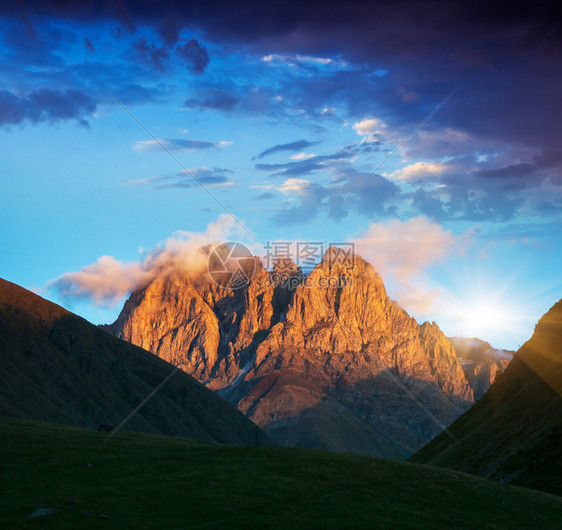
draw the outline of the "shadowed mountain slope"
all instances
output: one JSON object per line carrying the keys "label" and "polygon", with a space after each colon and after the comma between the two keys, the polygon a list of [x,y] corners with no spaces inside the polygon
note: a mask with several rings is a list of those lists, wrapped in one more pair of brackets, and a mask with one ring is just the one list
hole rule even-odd
{"label": "shadowed mountain slope", "polygon": [[480,401],[450,426],[450,430],[458,440],[456,444],[442,434],[412,457],[413,461],[453,468],[509,483],[540,489],[562,495],[562,301],[558,301],[539,321],[531,339],[524,344],[507,367]]}
{"label": "shadowed mountain slope", "polygon": [[[73,314],[10,282],[0,280],[0,414],[16,418],[43,420],[95,429],[100,424],[117,425],[155,388],[174,370],[173,366],[142,349],[120,340]],[[265,445],[273,443],[258,428],[233,407],[185,373],[178,371],[124,427],[129,430],[176,435],[229,444]]]}

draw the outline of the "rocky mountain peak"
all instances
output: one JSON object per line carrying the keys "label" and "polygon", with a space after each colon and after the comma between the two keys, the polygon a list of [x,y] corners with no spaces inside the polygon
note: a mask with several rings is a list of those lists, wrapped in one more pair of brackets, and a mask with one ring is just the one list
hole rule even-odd
{"label": "rocky mountain peak", "polygon": [[[175,364],[222,394],[281,443],[329,447],[381,455],[408,454],[440,431],[439,424],[427,417],[411,395],[422,395],[426,406],[440,416],[442,425],[450,422],[472,402],[473,395],[451,344],[435,323],[420,325],[388,297],[382,279],[372,266],[363,259],[338,248],[330,248],[307,276],[292,261],[277,262],[269,272],[256,257],[254,274],[245,287],[237,290],[224,289],[201,275],[174,272],[155,279],[148,285],[133,292],[111,330],[119,337],[139,345]],[[357,439],[348,448],[345,433],[330,431],[345,416]],[[391,416],[412,414],[402,424]],[[281,274],[293,280],[289,284],[278,282]]]}

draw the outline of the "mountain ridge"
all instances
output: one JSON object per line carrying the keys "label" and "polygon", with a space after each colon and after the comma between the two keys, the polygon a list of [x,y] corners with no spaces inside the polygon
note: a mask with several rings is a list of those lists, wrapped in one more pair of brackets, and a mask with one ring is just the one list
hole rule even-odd
{"label": "mountain ridge", "polygon": [[[235,291],[225,290],[198,275],[179,270],[157,278],[131,294],[117,320],[107,328],[117,336],[146,348],[184,369],[226,398],[282,444],[330,449],[404,458],[434,436],[473,403],[473,394],[451,344],[435,323],[419,324],[387,296],[382,279],[372,266],[357,255],[351,265],[339,249],[331,248],[308,275],[304,276],[293,263],[285,267],[286,277],[297,278],[294,289],[277,280],[281,270],[266,271],[260,259],[255,258],[255,273],[245,288]],[[338,419],[345,420],[348,430],[337,429]],[[420,403],[430,411],[433,418],[420,407]],[[335,286],[323,286],[329,279]]]}

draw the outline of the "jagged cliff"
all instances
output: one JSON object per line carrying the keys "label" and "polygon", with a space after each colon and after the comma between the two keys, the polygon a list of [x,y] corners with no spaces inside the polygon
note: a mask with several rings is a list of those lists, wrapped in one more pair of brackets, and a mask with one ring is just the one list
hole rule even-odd
{"label": "jagged cliff", "polygon": [[475,400],[480,399],[493,383],[498,375],[504,371],[513,357],[513,352],[493,348],[488,342],[475,338],[468,338],[450,337],[449,339],[453,345],[468,382],[472,389]]}
{"label": "jagged cliff", "polygon": [[178,271],[157,278],[133,292],[117,320],[109,329],[115,335],[143,347],[185,370],[229,400],[279,442],[287,445],[317,447],[395,457],[405,457],[432,438],[472,404],[473,394],[451,344],[435,323],[420,325],[387,296],[382,280],[372,266],[357,256],[351,266],[338,249],[330,249],[309,275],[304,277],[295,266],[285,267],[297,288],[286,287],[279,270],[266,271],[257,257],[254,276],[244,289],[233,291],[221,288],[200,274]]}

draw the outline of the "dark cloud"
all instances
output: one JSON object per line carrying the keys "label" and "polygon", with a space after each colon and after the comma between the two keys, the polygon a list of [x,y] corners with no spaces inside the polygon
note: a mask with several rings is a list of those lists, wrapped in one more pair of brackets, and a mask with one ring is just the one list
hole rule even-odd
{"label": "dark cloud", "polygon": [[304,139],[284,144],[279,144],[266,149],[256,156],[255,159],[258,159],[277,152],[288,151],[293,152],[302,150],[316,144],[318,142],[313,142]]}
{"label": "dark cloud", "polygon": [[[387,203],[400,196],[400,188],[393,182],[380,175],[357,171],[349,165],[344,165],[335,170],[336,176],[330,187],[332,193],[336,193],[344,199],[333,206],[346,213],[351,209],[369,218],[394,215],[394,206]],[[336,218],[333,212],[332,217]]]}
{"label": "dark cloud", "polygon": [[263,171],[272,172],[277,177],[294,177],[303,176],[315,171],[326,169],[323,165],[317,162],[313,159],[305,160],[286,163],[272,164],[256,164],[255,168]]}
{"label": "dark cloud", "polygon": [[169,58],[169,54],[165,48],[156,46],[155,44],[149,43],[145,37],[140,37],[134,41],[133,46],[136,51],[139,58],[146,65],[158,72],[163,72],[165,68],[165,65]]}
{"label": "dark cloud", "polygon": [[[33,20],[30,15],[61,18],[78,22],[95,21],[114,22],[131,32],[140,26],[154,27],[167,46],[147,50],[142,57],[157,69],[161,69],[165,58],[158,56],[176,44],[181,30],[199,29],[210,39],[223,45],[240,44],[255,53],[285,52],[329,56],[340,55],[364,69],[309,77],[287,83],[289,99],[309,112],[318,112],[322,105],[339,100],[353,116],[379,111],[395,127],[416,125],[455,85],[460,87],[459,92],[437,119],[440,123],[455,126],[481,136],[530,141],[552,146],[561,132],[561,121],[553,118],[560,110],[559,86],[562,68],[562,4],[553,0],[535,2],[503,1],[450,2],[401,0],[388,4],[353,1],[343,3],[333,0],[301,3],[294,0],[261,4],[240,1],[234,11],[227,2],[166,2],[165,8],[158,3],[127,1],[100,4],[97,0],[83,1],[80,5],[52,0],[28,0],[23,8],[5,3],[0,7],[0,13],[19,15],[20,19]],[[193,39],[176,47],[176,52],[194,72],[203,72],[209,60],[205,48]],[[391,72],[386,78],[375,73],[384,70]],[[536,111],[538,106],[551,112]],[[224,80],[217,80],[217,89]]]}
{"label": "dark cloud", "polygon": [[222,186],[234,183],[229,176],[233,171],[219,168],[210,169],[204,168],[203,169],[191,170],[187,173],[185,172],[179,173],[173,177],[165,178],[163,183],[156,186],[155,189],[180,188],[188,188],[197,187],[201,184],[206,187]]}
{"label": "dark cloud", "polygon": [[[337,168],[339,164],[346,162],[364,149],[362,144],[353,144],[338,149],[332,153],[324,155],[315,155],[311,157],[284,163],[269,164],[261,163],[255,165],[255,169],[270,172],[276,177],[297,177],[306,175],[318,170],[329,170]],[[282,145],[283,149],[275,149],[279,151],[284,150],[286,146],[291,146],[301,142],[307,142],[311,146],[314,142],[303,141]],[[269,149],[274,149],[281,146],[275,146]]]}
{"label": "dark cloud", "polygon": [[395,206],[386,204],[389,200],[400,195],[400,190],[397,185],[391,182],[379,175],[372,175],[366,183],[356,192],[357,198],[357,203],[356,207],[358,212],[370,218],[378,218],[386,216],[394,215],[396,210]]}
{"label": "dark cloud", "polygon": [[[177,41],[194,29],[226,55],[240,49],[254,57],[267,54],[304,55],[345,59],[351,67],[327,69],[302,62],[288,66],[253,62],[251,67],[264,79],[263,86],[239,85],[226,74],[200,77],[185,97],[187,107],[272,116],[308,126],[334,117],[321,115],[323,108],[336,108],[348,121],[379,117],[398,137],[405,138],[454,87],[459,91],[403,149],[411,157],[427,160],[448,157],[459,171],[454,175],[445,174],[437,179],[445,188],[414,193],[411,204],[428,216],[445,219],[506,219],[518,214],[526,203],[526,193],[538,194],[541,187],[562,183],[562,152],[559,146],[562,131],[560,87],[562,83],[562,4],[557,1],[490,0],[439,2],[435,0],[397,0],[391,3],[331,0],[304,2],[293,0],[263,3],[239,1],[234,10],[226,1],[154,2],[87,0],[79,3],[56,0],[28,0],[23,3],[3,2],[0,11],[11,19],[0,37],[7,53],[2,72],[26,93],[0,92],[0,124],[83,119],[103,97],[86,95],[91,87],[110,86],[114,94],[123,87],[130,97],[124,104],[155,100],[167,91],[161,74],[172,55],[194,73],[204,72],[209,62],[208,52],[197,40]],[[55,19],[86,26],[98,22],[114,29],[113,39],[135,44],[122,69],[100,65],[65,65],[58,52],[71,42],[81,43],[83,38],[52,26]],[[396,196],[396,184],[375,177],[353,203],[366,215],[385,215],[391,212],[389,204]],[[286,177],[308,175],[341,164],[338,159],[317,157],[283,164],[258,164],[255,168]],[[71,86],[76,90],[62,103],[53,92],[42,97],[33,96],[39,86]],[[355,153],[364,155],[385,147],[371,142],[352,147]],[[326,206],[338,189],[335,182],[329,192],[319,200]],[[27,89],[19,82],[28,66],[30,83]],[[282,145],[266,149],[259,157],[284,150]],[[170,149],[206,148],[213,146],[183,146],[171,143]],[[50,84],[44,83],[46,72],[55,71]],[[516,153],[510,160],[500,159],[510,150]],[[481,163],[475,155],[487,156],[491,161]],[[302,119],[293,115],[295,109],[302,110]],[[150,43],[143,34],[156,35]],[[294,147],[295,152],[311,144]]]}
{"label": "dark cloud", "polygon": [[153,140],[136,142],[135,149],[140,151],[159,150],[164,146],[168,151],[187,151],[207,149],[215,147],[214,143],[206,141],[180,139],[177,138],[173,139],[160,139],[157,141]]}
{"label": "dark cloud", "polygon": [[148,185],[155,189],[186,188],[196,187],[201,184],[206,187],[231,185],[234,183],[230,176],[234,172],[225,168],[195,168],[172,175],[159,177],[146,178],[130,181],[125,184],[134,186],[143,185]]}
{"label": "dark cloud", "polygon": [[[290,196],[294,199],[281,204],[285,207],[283,212],[277,213],[271,220],[284,224],[291,224],[308,221],[320,214],[335,221],[340,221],[352,211],[369,218],[382,218],[396,215],[398,209],[394,203],[401,198],[402,192],[398,186],[381,175],[358,171],[342,156],[342,152],[349,156],[354,152],[353,146],[348,146],[334,153],[317,157],[324,161],[337,160],[334,164],[317,164],[309,165],[310,159],[288,164],[266,165],[269,169],[277,170],[276,176],[282,175],[289,178],[282,184],[274,187],[285,195]],[[304,173],[318,170],[322,169],[322,183],[295,177],[302,177]],[[259,198],[272,198],[268,192]]]}
{"label": "dark cloud", "polygon": [[298,196],[300,203],[295,205],[291,202],[287,202],[283,203],[284,208],[273,216],[272,220],[277,223],[284,225],[291,225],[304,223],[316,217],[323,206],[323,201],[329,194],[329,190],[318,184],[306,181],[302,181],[295,193]]}
{"label": "dark cloud", "polygon": [[337,194],[329,197],[328,203],[328,215],[330,215],[330,218],[336,221],[340,221],[348,216],[348,210],[344,206],[345,198],[341,195]]}
{"label": "dark cloud", "polygon": [[270,192],[265,192],[261,194],[255,197],[254,196],[254,200],[266,200],[275,198],[276,196],[274,193]]}
{"label": "dark cloud", "polygon": [[428,218],[438,220],[442,220],[446,217],[445,206],[442,201],[438,198],[420,188],[414,194],[412,202],[412,206]]}
{"label": "dark cloud", "polygon": [[321,214],[335,221],[339,221],[348,216],[351,210],[369,218],[382,218],[396,215],[396,207],[388,202],[400,196],[400,189],[393,183],[379,175],[373,175],[365,181],[366,174],[361,174],[351,169],[347,172],[339,172],[338,178],[327,185],[323,185],[305,180],[288,181],[279,188],[285,193],[290,189],[299,202],[289,201],[283,203],[284,209],[273,216],[272,220],[285,225],[307,222]]}
{"label": "dark cloud", "polygon": [[209,63],[209,57],[206,48],[200,45],[197,40],[191,38],[187,43],[178,45],[176,49],[176,54],[187,66],[189,70],[195,73],[200,73],[204,72]]}
{"label": "dark cloud", "polygon": [[210,89],[202,99],[192,98],[187,99],[184,103],[184,106],[188,108],[204,109],[208,109],[226,111],[232,110],[238,102],[238,98],[228,91],[217,89]]}
{"label": "dark cloud", "polygon": [[96,51],[95,47],[92,42],[89,38],[85,37],[83,41],[84,41],[84,45],[89,52],[93,53]]}
{"label": "dark cloud", "polygon": [[41,122],[47,122],[54,123],[62,120],[75,119],[80,125],[89,126],[86,117],[96,112],[96,102],[83,92],[69,89],[58,91],[42,88],[23,95],[14,93],[4,90],[0,90],[0,125],[14,125],[29,122],[35,124]]}
{"label": "dark cloud", "polygon": [[441,221],[449,221],[460,220],[477,222],[490,221],[509,221],[521,213],[525,205],[524,197],[519,194],[501,189],[502,183],[497,186],[493,184],[482,185],[477,176],[467,176],[466,178],[444,179],[444,188],[428,191],[419,188],[413,195],[412,206],[421,213],[431,218]]}
{"label": "dark cloud", "polygon": [[160,2],[140,2],[132,0],[116,2],[101,2],[94,0],[79,2],[63,2],[59,0],[28,0],[24,4],[4,2],[0,8],[0,13],[11,15],[49,15],[80,20],[113,20],[132,28],[137,24],[150,24],[156,27],[169,44],[178,39],[180,29],[202,24],[209,32],[229,40],[265,41],[269,38],[278,42],[282,36],[302,48],[314,45],[321,38],[326,48],[326,37],[332,32],[332,41],[341,45],[341,35],[356,36],[345,43],[350,48],[387,41],[386,46],[402,53],[417,41],[424,49],[449,34],[449,43],[478,35],[484,42],[487,35],[513,33],[513,42],[525,47],[542,46],[550,50],[559,50],[562,34],[560,21],[562,12],[559,2],[552,0],[529,2],[522,0],[478,0],[473,2],[426,0],[397,0],[390,4],[352,0],[344,3],[334,0],[301,2],[290,0],[262,3],[240,1],[234,10],[227,0],[217,1],[199,0],[188,2],[177,0],[166,2],[164,9]]}

